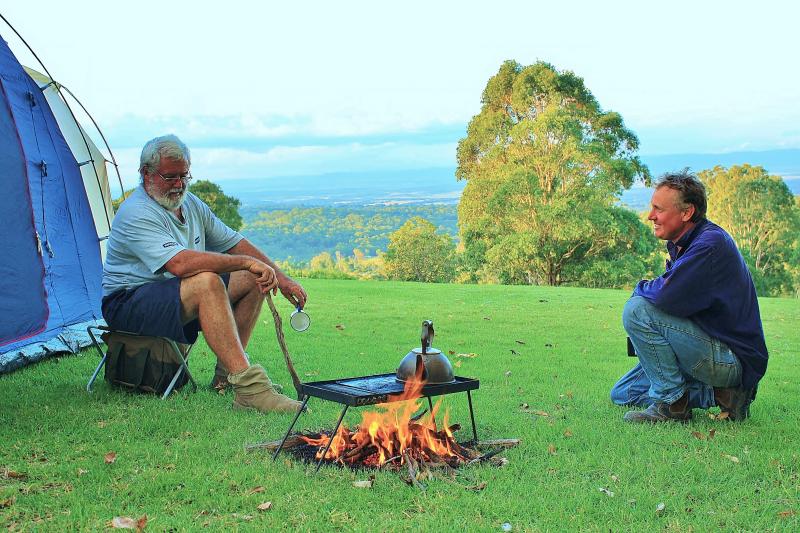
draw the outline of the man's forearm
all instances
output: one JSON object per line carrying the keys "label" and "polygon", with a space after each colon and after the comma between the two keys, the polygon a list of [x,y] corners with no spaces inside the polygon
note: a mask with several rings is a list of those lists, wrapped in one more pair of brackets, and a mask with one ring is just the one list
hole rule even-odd
{"label": "man's forearm", "polygon": [[275,272],[278,279],[288,278],[273,261],[245,238],[244,238],[233,247],[225,252],[227,254],[249,256],[257,259],[272,267]]}
{"label": "man's forearm", "polygon": [[244,254],[223,254],[212,252],[204,252],[192,250],[183,250],[177,254],[165,264],[164,268],[176,277],[188,277],[203,272],[214,272],[218,274],[243,270],[248,270],[252,261],[252,256]]}

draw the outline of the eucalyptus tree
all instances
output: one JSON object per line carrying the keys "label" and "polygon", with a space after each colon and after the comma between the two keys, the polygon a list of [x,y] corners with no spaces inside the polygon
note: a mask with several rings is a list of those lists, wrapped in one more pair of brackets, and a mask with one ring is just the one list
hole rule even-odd
{"label": "eucalyptus tree", "polygon": [[[649,185],[650,173],[637,155],[639,143],[633,132],[626,128],[619,113],[603,110],[582,79],[570,71],[560,71],[544,61],[523,67],[514,61],[505,61],[483,90],[481,111],[469,123],[466,136],[458,144],[456,177],[467,182],[459,204],[459,228],[464,249],[463,264],[478,276],[510,283],[559,284],[578,281],[581,273],[594,261],[604,258],[612,247],[632,248],[642,232],[615,231],[622,219],[616,212],[615,204],[621,192],[639,179]],[[644,273],[637,266],[626,276],[633,282]]]}

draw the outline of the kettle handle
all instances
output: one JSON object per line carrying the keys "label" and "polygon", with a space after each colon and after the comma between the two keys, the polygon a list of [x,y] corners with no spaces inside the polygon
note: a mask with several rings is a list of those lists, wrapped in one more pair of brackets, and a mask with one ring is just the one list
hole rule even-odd
{"label": "kettle handle", "polygon": [[432,347],[435,333],[432,320],[426,320],[422,322],[421,337],[421,346],[422,354],[427,354],[427,350]]}

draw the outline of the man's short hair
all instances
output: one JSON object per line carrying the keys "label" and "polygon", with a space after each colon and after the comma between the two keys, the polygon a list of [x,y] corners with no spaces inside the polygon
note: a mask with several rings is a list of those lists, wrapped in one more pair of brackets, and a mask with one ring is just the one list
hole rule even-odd
{"label": "man's short hair", "polygon": [[147,170],[152,171],[157,169],[162,158],[174,160],[182,160],[191,165],[191,159],[189,149],[178,137],[173,134],[169,134],[152,139],[145,144],[141,154],[139,171],[142,181]]}
{"label": "man's short hair", "polygon": [[692,173],[687,168],[679,172],[667,173],[661,176],[656,185],[656,189],[666,187],[678,191],[682,209],[686,209],[690,205],[695,206],[695,211],[691,219],[692,222],[697,222],[705,218],[707,209],[707,200],[705,187],[698,177]]}

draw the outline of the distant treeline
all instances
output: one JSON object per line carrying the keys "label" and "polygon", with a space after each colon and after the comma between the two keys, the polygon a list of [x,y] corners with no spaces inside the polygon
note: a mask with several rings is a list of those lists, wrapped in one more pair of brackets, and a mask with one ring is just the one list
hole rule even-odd
{"label": "distant treeline", "polygon": [[414,217],[421,217],[432,223],[439,233],[449,233],[455,240],[458,234],[456,205],[378,205],[372,206],[322,207],[268,208],[250,207],[239,209],[245,225],[240,230],[246,237],[269,254],[271,258],[296,264],[307,264],[313,257],[325,252],[334,256],[338,253],[345,256],[352,256],[356,248],[368,256],[375,256],[379,250],[386,251],[390,234],[396,231],[408,220]]}

